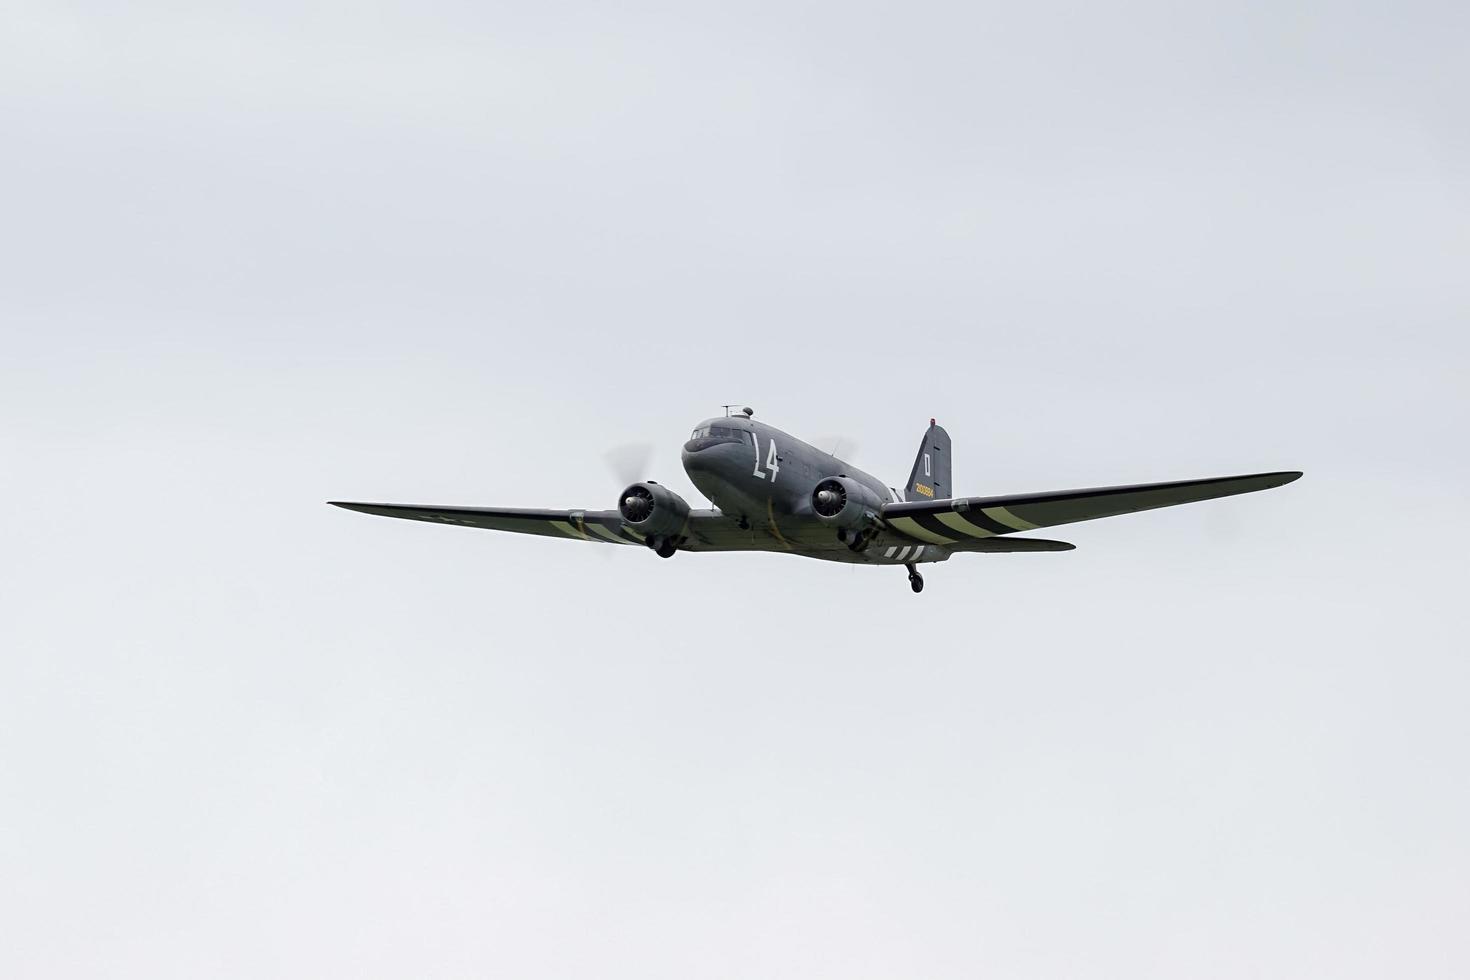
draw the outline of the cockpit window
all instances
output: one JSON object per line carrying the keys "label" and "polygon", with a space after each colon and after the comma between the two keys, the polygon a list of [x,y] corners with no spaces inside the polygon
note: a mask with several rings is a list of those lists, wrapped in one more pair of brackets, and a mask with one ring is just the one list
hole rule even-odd
{"label": "cockpit window", "polygon": [[742,438],[741,430],[729,426],[719,425],[706,425],[694,430],[690,436],[691,441],[709,438],[737,440]]}

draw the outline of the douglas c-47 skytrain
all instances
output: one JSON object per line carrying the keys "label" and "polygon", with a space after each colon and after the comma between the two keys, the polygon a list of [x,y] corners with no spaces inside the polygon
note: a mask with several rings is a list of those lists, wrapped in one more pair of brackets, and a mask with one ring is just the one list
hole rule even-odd
{"label": "douglas c-47 skytrain", "polygon": [[918,565],[946,560],[956,553],[1072,551],[1066,542],[1016,536],[1036,529],[1273,488],[1299,479],[1301,472],[1288,471],[1149,484],[988,497],[956,496],[952,487],[951,437],[931,419],[907,483],[899,490],[820,449],[755,419],[748,409],[700,423],[683,447],[682,464],[695,486],[715,505],[714,509],[694,509],[676,493],[650,479],[632,483],[622,492],[615,510],[546,510],[335,502],[334,506],[385,516],[618,545],[644,545],[665,559],[679,552],[772,551],[840,562],[905,566],[914,593],[924,588]]}

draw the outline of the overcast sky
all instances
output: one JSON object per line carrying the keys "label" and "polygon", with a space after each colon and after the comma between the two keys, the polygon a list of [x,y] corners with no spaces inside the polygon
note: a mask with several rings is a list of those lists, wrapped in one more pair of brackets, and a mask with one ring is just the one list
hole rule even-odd
{"label": "overcast sky", "polygon": [[[5,977],[1021,978],[1463,977],[1470,973],[1470,723],[1466,631],[1470,269],[1470,14],[1464,3],[815,4],[7,3],[0,15],[0,969]],[[900,482],[931,415],[954,436],[958,489],[974,495],[1302,468],[1307,478],[1277,491],[1049,531],[1079,547],[1067,555],[965,556],[929,568],[921,597],[896,569],[857,569],[777,555],[677,556],[372,518],[323,507],[325,499],[607,508],[620,489],[602,455],[629,440],[658,445],[650,475],[703,504],[677,463],[681,439],[729,400],[806,439],[846,436],[858,466]]]}

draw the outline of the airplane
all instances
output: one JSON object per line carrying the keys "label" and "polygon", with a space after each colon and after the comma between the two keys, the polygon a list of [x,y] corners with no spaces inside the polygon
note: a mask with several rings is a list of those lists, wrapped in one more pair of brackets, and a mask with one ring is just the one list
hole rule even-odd
{"label": "airplane", "polygon": [[621,493],[615,510],[561,510],[328,502],[333,506],[370,514],[443,524],[565,538],[610,545],[642,545],[666,559],[680,553],[755,551],[784,553],[844,563],[904,566],[915,594],[925,587],[919,565],[944,561],[958,553],[1060,552],[1076,548],[1068,542],[1014,536],[1036,529],[1274,488],[1300,479],[1300,471],[1283,471],[1182,481],[984,497],[958,496],[953,493],[951,438],[932,418],[906,483],[897,489],[832,454],[755,419],[751,408],[701,421],[682,448],[682,464],[693,485],[715,505],[696,510],[674,491],[648,478],[631,484]]}

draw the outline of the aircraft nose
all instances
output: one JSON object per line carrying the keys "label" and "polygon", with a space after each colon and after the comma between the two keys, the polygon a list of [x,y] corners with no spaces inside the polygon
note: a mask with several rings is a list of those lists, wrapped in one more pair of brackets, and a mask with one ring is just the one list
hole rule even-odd
{"label": "aircraft nose", "polygon": [[699,449],[691,449],[690,445],[686,444],[681,453],[681,460],[686,471],[705,470],[709,460],[700,458],[704,455]]}
{"label": "aircraft nose", "polygon": [[692,441],[685,444],[681,454],[681,460],[687,473],[708,472],[715,470],[733,447],[729,444],[712,444],[701,441]]}

